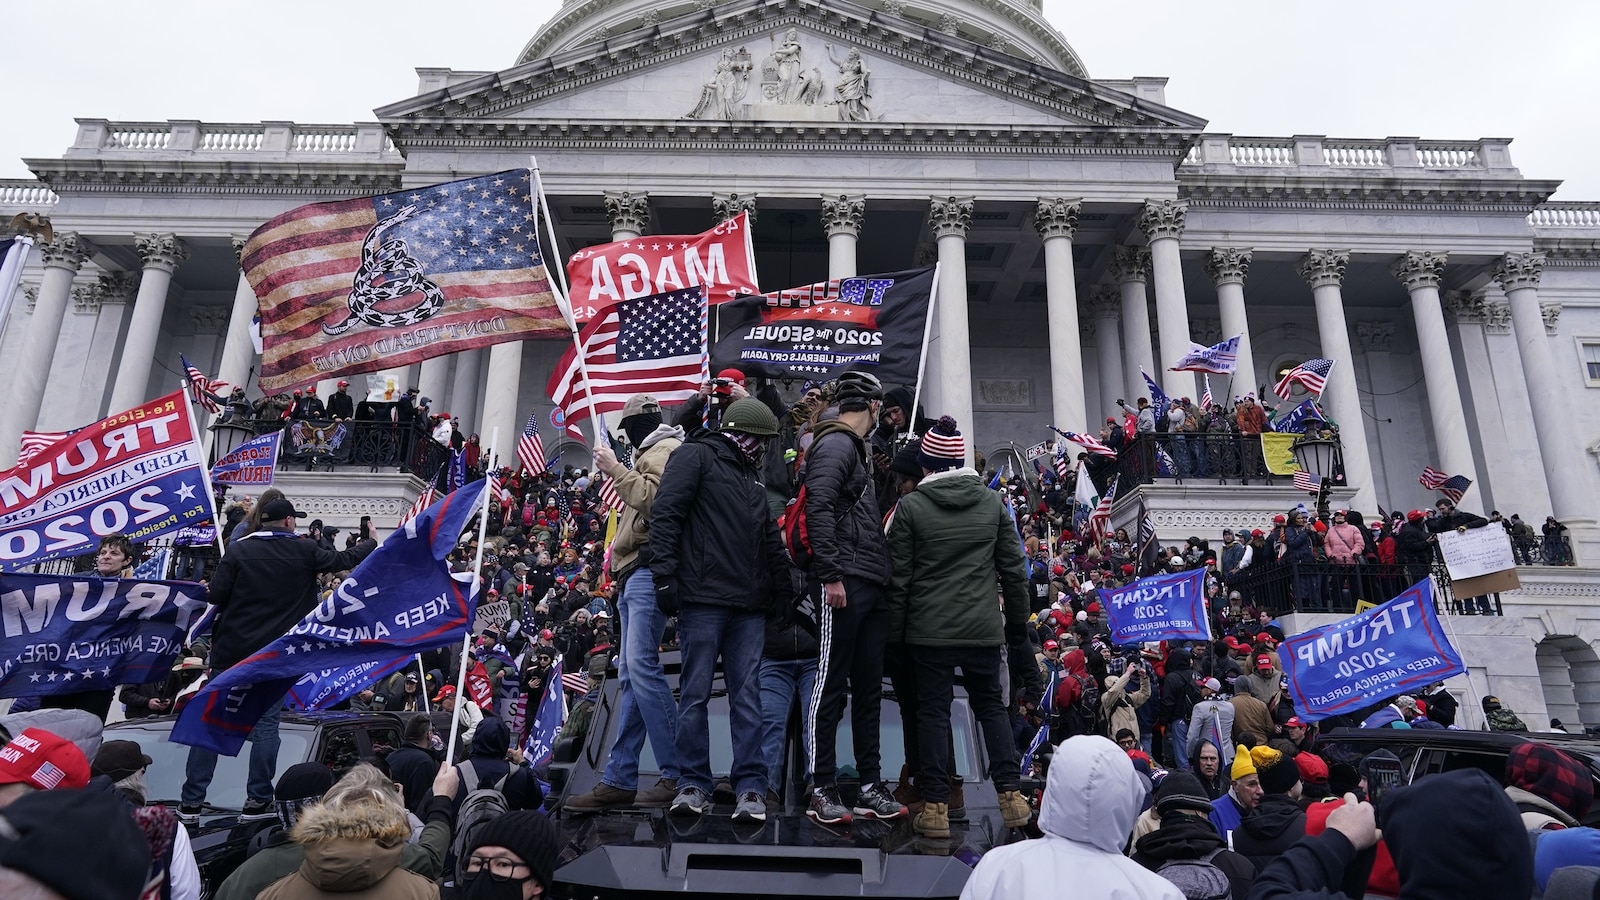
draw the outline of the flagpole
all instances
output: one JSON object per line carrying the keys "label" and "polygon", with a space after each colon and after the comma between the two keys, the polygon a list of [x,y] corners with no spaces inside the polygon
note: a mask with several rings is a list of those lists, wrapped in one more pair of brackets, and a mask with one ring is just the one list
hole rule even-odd
{"label": "flagpole", "polygon": [[604,430],[604,419],[596,412],[592,388],[587,370],[586,355],[581,336],[568,296],[561,253],[553,227],[553,220],[543,186],[541,172],[535,155],[530,154],[529,163],[532,180],[537,193],[538,205],[544,212],[545,230],[550,240],[550,247],[545,254],[547,274],[550,270],[551,253],[555,254],[555,276],[549,279],[554,297],[572,336],[580,376],[589,410],[596,450],[602,445],[602,434]]}
{"label": "flagpole", "polygon": [[[927,313],[925,321],[924,332],[917,372],[917,382],[914,393],[912,408],[907,414],[908,424],[908,433],[915,435],[917,416],[924,380],[929,345],[935,314],[939,281],[939,263],[935,262]],[[971,422],[968,427],[974,427]]]}
{"label": "flagpole", "polygon": [[[473,622],[469,620],[462,641],[462,648],[455,693],[457,708],[452,714],[445,765],[453,765],[455,748],[460,724],[460,705],[469,701],[464,694],[467,666],[473,635]],[[478,547],[471,572],[472,578],[472,593],[480,602],[483,595],[481,579],[481,569],[486,539],[489,501],[493,494],[491,476],[486,479],[482,507],[479,513]],[[489,471],[497,471],[498,425],[491,431],[491,441],[488,449]]]}
{"label": "flagpole", "polygon": [[426,672],[423,667],[420,652],[413,655],[419,672],[419,685],[425,714],[431,712],[430,701],[426,679]]}
{"label": "flagpole", "polygon": [[[199,467],[205,491],[211,508],[214,533],[220,559],[225,553],[225,542],[223,538],[223,524],[216,508],[216,500],[208,466],[203,461]],[[188,378],[185,374],[185,388],[181,392],[192,431],[192,439],[198,437],[194,412],[188,389]]]}

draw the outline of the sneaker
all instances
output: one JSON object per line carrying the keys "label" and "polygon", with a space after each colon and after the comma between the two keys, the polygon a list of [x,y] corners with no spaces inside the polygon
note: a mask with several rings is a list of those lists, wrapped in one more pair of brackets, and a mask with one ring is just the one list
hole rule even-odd
{"label": "sneaker", "polygon": [[852,811],[856,815],[866,818],[885,819],[894,819],[907,815],[907,808],[893,798],[881,783],[873,783],[862,787]]}
{"label": "sneaker", "polygon": [[633,805],[637,807],[645,807],[658,808],[669,806],[675,799],[678,792],[676,779],[661,778],[655,785],[649,788],[640,788],[633,799]]}
{"label": "sneaker", "polygon": [[277,814],[271,801],[247,801],[238,818],[239,822],[263,821],[277,818]]}
{"label": "sneaker", "polygon": [[679,791],[670,808],[670,813],[674,815],[703,815],[710,806],[710,798],[700,789],[692,786],[688,786]]}
{"label": "sneaker", "polygon": [[766,806],[764,798],[757,791],[747,791],[741,795],[732,816],[735,821],[748,822],[764,822],[766,818]]}
{"label": "sneaker", "polygon": [[1032,819],[1033,811],[1019,790],[1011,790],[999,793],[999,803],[1004,825],[1008,828],[1014,828],[1026,826]]}
{"label": "sneaker", "polygon": [[204,808],[200,805],[189,805],[185,804],[179,806],[177,814],[179,821],[185,824],[197,824]]}
{"label": "sneaker", "polygon": [[948,804],[928,801],[921,812],[913,820],[913,827],[915,832],[926,837],[946,839],[951,836],[948,814]]}
{"label": "sneaker", "polygon": [[823,824],[849,823],[852,819],[851,812],[839,801],[836,788],[819,788],[811,790],[806,814],[814,820]]}
{"label": "sneaker", "polygon": [[631,807],[634,803],[636,791],[617,788],[602,781],[591,791],[571,797],[564,802],[564,809],[575,812],[596,812],[608,809]]}

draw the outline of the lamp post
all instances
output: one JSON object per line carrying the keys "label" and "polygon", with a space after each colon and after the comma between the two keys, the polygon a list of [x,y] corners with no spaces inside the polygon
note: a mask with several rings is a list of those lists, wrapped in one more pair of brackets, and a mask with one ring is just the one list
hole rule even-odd
{"label": "lamp post", "polygon": [[1291,446],[1291,452],[1303,471],[1316,474],[1320,480],[1316,500],[1316,518],[1326,523],[1329,519],[1328,495],[1333,482],[1331,478],[1339,448],[1338,442],[1320,437],[1320,431],[1312,428],[1312,422],[1308,419],[1306,431]]}

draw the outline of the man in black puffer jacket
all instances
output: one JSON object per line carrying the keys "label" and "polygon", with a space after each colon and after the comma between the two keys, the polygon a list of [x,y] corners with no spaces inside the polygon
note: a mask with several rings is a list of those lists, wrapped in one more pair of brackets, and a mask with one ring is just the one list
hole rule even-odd
{"label": "man in black puffer jacket", "polygon": [[727,687],[734,754],[730,775],[738,799],[735,819],[764,821],[767,772],[761,749],[761,710],[758,675],[767,610],[792,604],[787,557],[758,475],[768,438],[777,433],[775,415],[757,399],[744,398],[731,403],[723,413],[719,431],[697,434],[673,452],[663,473],[650,516],[651,569],[658,604],[666,615],[678,615],[677,635],[681,651],[678,748],[681,773],[672,813],[699,815],[709,808],[712,789],[707,704],[719,655]]}
{"label": "man in black puffer jacket", "polygon": [[[1232,900],[1247,900],[1257,869],[1248,859],[1229,849],[1208,818],[1213,808],[1201,780],[1188,772],[1172,772],[1164,778],[1155,793],[1154,807],[1160,820],[1160,828],[1137,839],[1132,857],[1135,862],[1178,883],[1178,876],[1173,872],[1160,872],[1162,864],[1187,862],[1196,870],[1213,867],[1226,879]],[[1203,871],[1195,871],[1190,875],[1203,877]]]}
{"label": "man in black puffer jacket", "polygon": [[1253,752],[1263,795],[1258,805],[1244,818],[1240,827],[1233,834],[1233,848],[1252,862],[1259,872],[1304,836],[1307,815],[1298,803],[1300,781],[1298,768],[1292,756],[1281,754],[1268,765],[1261,762],[1262,749],[1258,748]]}
{"label": "man in black puffer jacket", "polygon": [[1186,770],[1189,764],[1186,753],[1188,722],[1199,693],[1195,681],[1191,651],[1185,647],[1171,650],[1167,662],[1167,672],[1161,685],[1159,707],[1160,720],[1166,724],[1169,744],[1169,756],[1175,769]]}
{"label": "man in black puffer jacket", "polygon": [[[879,740],[884,662],[889,635],[888,589],[890,565],[882,519],[875,494],[870,449],[865,440],[875,425],[882,402],[882,386],[872,375],[850,372],[837,379],[838,419],[819,422],[803,464],[802,485],[807,497],[805,511],[812,556],[809,590],[819,610],[821,640],[817,683],[810,702],[813,709],[810,756],[814,784],[807,815],[825,824],[851,821],[852,814],[872,818],[895,818],[907,813],[881,781]],[[847,698],[851,707],[853,750],[862,790],[853,808],[844,807],[837,793],[835,739]]]}

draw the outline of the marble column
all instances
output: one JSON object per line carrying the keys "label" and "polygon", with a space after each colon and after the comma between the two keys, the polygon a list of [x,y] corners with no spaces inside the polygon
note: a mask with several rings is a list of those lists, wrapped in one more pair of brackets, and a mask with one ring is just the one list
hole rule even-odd
{"label": "marble column", "polygon": [[152,366],[173,273],[188,257],[189,249],[175,234],[136,234],[135,243],[143,264],[139,289],[124,344],[124,349],[111,396],[111,411],[121,411],[147,401]]}
{"label": "marble column", "polygon": [[496,344],[489,349],[486,385],[479,431],[484,448],[488,448],[498,427],[498,443],[494,447],[502,460],[514,458],[516,441],[521,432],[518,406],[523,350],[522,342],[513,341]]}
{"label": "marble column", "polygon": [[1298,271],[1313,290],[1322,356],[1335,361],[1321,398],[1324,409],[1339,426],[1347,485],[1357,491],[1351,507],[1375,516],[1377,502],[1364,417],[1356,387],[1354,359],[1342,299],[1342,279],[1349,260],[1349,251],[1313,249],[1299,262]]}
{"label": "marble column", "polygon": [[[972,381],[965,254],[966,235],[970,227],[975,198],[971,196],[932,197],[930,212],[930,226],[937,243],[939,274],[937,303],[938,353],[937,393],[930,399],[928,414],[934,417],[946,415],[954,417],[964,433],[970,436],[976,433],[973,417]],[[974,446],[968,438],[966,464],[972,464]]]}
{"label": "marble column", "polygon": [[1148,373],[1154,379],[1160,378],[1155,366],[1148,301],[1147,283],[1150,277],[1151,257],[1147,247],[1117,246],[1109,272],[1117,282],[1120,295],[1127,391],[1126,399],[1130,406],[1135,406],[1137,397],[1149,395],[1142,373]]}
{"label": "marble column", "polygon": [[713,194],[712,201],[714,217],[719,224],[735,217],[741,213],[748,213],[750,222],[753,226],[757,218],[756,199],[755,194],[732,192],[718,192]]}
{"label": "marble column", "polygon": [[1190,333],[1180,256],[1179,240],[1185,225],[1187,203],[1180,201],[1147,201],[1141,212],[1138,225],[1147,237],[1151,256],[1152,276],[1156,298],[1157,324],[1160,340],[1160,375],[1152,374],[1174,400],[1180,397],[1198,398],[1194,373],[1169,371],[1190,349]]}
{"label": "marble column", "polygon": [[482,348],[455,353],[455,368],[451,383],[451,392],[448,399],[450,412],[458,416],[469,434],[476,431],[481,435],[480,406],[483,357],[485,352]]}
{"label": "marble column", "polygon": [[[1440,468],[1448,474],[1465,476],[1476,484],[1479,480],[1466,425],[1466,421],[1439,293],[1439,288],[1448,254],[1428,251],[1408,251],[1391,265],[1391,272],[1410,294],[1427,391],[1427,398]],[[1482,491],[1469,491],[1461,498],[1460,507],[1476,514],[1483,514]]]}
{"label": "marble column", "polygon": [[84,381],[80,388],[76,414],[71,418],[73,427],[96,420],[106,415],[113,374],[119,362],[119,345],[126,328],[129,309],[138,289],[139,275],[131,272],[103,273],[97,280],[99,307],[88,353],[89,362],[84,369]]}
{"label": "marble column", "polygon": [[1116,399],[1127,399],[1123,392],[1126,386],[1122,359],[1119,317],[1121,301],[1119,288],[1111,285],[1097,285],[1090,290],[1089,316],[1093,325],[1098,366],[1101,405],[1095,416],[1097,420],[1106,416],[1120,416],[1120,411],[1116,405]]}
{"label": "marble column", "polygon": [[0,421],[0,470],[11,468],[16,461],[21,433],[34,428],[37,422],[71,290],[74,276],[95,251],[93,245],[73,231],[58,234],[53,242],[38,244],[44,272],[27,331],[27,340],[19,357],[10,368],[10,400]]}
{"label": "marble column", "polygon": [[1040,198],[1034,210],[1034,226],[1043,239],[1046,279],[1053,423],[1056,427],[1076,431],[1091,431],[1086,413],[1082,355],[1073,258],[1072,238],[1081,209],[1081,199]]}
{"label": "marble column", "polygon": [[[1499,260],[1494,275],[1505,291],[1510,307],[1511,324],[1522,362],[1537,439],[1534,445],[1522,441],[1523,450],[1539,454],[1549,488],[1552,515],[1572,529],[1574,519],[1593,523],[1594,513],[1586,501],[1590,492],[1577,486],[1588,483],[1588,461],[1582,457],[1580,436],[1573,433],[1569,391],[1560,379],[1546,330],[1546,318],[1537,293],[1545,258],[1544,253],[1508,253]],[[1594,561],[1579,554],[1579,564],[1592,565]],[[1582,544],[1574,533],[1574,544]]]}
{"label": "marble column", "polygon": [[821,220],[829,244],[828,277],[830,281],[858,276],[856,251],[859,233],[864,221],[864,195],[823,195],[821,203]]}
{"label": "marble column", "polygon": [[[1513,447],[1513,435],[1531,433],[1531,415],[1525,425],[1515,428],[1507,419],[1501,398],[1499,381],[1503,379],[1522,391],[1521,409],[1526,407],[1526,389],[1520,374],[1520,362],[1516,375],[1496,368],[1487,341],[1488,305],[1484,292],[1445,291],[1440,298],[1451,339],[1452,353],[1458,354],[1464,411],[1470,423],[1468,431],[1476,436],[1478,453],[1475,457],[1483,478],[1477,485],[1483,508],[1490,510],[1500,507],[1501,501],[1530,496],[1548,497],[1541,466],[1524,464],[1520,446]],[[1531,514],[1528,507],[1519,503],[1519,509],[1505,511]]]}
{"label": "marble column", "polygon": [[612,241],[624,241],[639,237],[648,226],[651,216],[647,192],[612,191],[604,191],[604,208],[612,233]]}
{"label": "marble column", "polygon": [[1260,383],[1257,379],[1245,302],[1244,285],[1252,258],[1252,250],[1245,248],[1212,248],[1204,261],[1205,271],[1212,280],[1217,293],[1220,315],[1222,340],[1240,334],[1236,368],[1230,386],[1219,400],[1226,403],[1234,396],[1257,392]]}
{"label": "marble column", "polygon": [[[250,334],[252,320],[257,310],[256,296],[242,271],[238,279],[226,331],[221,359],[216,377],[234,387],[242,386],[250,391],[251,373],[257,363],[257,355]],[[231,239],[237,262],[247,237],[237,235]]]}
{"label": "marble column", "polygon": [[[1403,409],[1400,396],[1383,392],[1371,398],[1373,419],[1381,425],[1374,430],[1369,448],[1372,458],[1381,462],[1383,478],[1380,484],[1376,474],[1378,466],[1374,466],[1374,487],[1376,495],[1385,506],[1403,508],[1403,497],[1416,495],[1417,486],[1412,454],[1416,444],[1415,429],[1397,427],[1415,418]],[[1356,340],[1364,358],[1367,382],[1376,385],[1404,385],[1414,380],[1408,369],[1402,373],[1392,353],[1396,323],[1388,320],[1355,321]]]}

